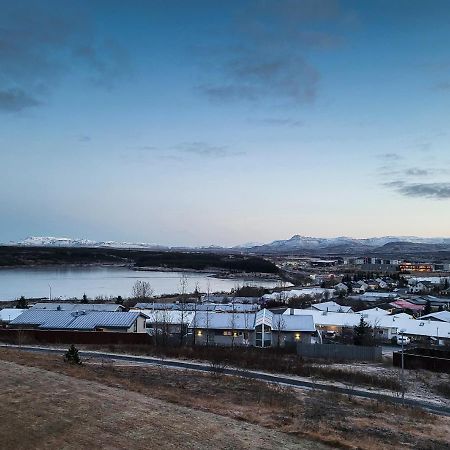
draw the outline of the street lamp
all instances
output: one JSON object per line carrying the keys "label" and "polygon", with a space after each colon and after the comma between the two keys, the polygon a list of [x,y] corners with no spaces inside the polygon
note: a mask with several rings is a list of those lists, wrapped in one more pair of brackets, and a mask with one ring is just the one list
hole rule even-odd
{"label": "street lamp", "polygon": [[404,384],[404,334],[406,330],[404,329],[400,329],[401,339],[401,374],[402,394],[402,402],[404,406],[405,385]]}

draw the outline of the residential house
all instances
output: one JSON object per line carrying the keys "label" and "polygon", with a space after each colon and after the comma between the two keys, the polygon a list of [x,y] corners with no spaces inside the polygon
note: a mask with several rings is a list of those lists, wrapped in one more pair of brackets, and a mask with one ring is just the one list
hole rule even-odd
{"label": "residential house", "polygon": [[203,344],[226,346],[252,346],[261,347],[284,346],[298,342],[311,342],[311,337],[316,331],[312,315],[306,315],[302,317],[289,317],[279,314],[275,314],[265,308],[256,313],[212,313],[198,312],[189,325],[190,332],[196,334],[196,343]]}
{"label": "residential house", "polygon": [[2,325],[6,325],[8,324],[17,317],[21,315],[27,309],[7,308],[3,308],[5,309],[0,310],[0,324]]}
{"label": "residential house", "polygon": [[446,322],[450,323],[450,311],[438,311],[420,317],[420,320],[426,320],[426,319],[434,321]]}
{"label": "residential house", "polygon": [[129,332],[141,333],[146,332],[145,326],[147,317],[139,312],[121,312],[99,311],[61,311],[35,310],[29,309],[10,322],[10,327],[24,329],[56,330],[99,331]]}

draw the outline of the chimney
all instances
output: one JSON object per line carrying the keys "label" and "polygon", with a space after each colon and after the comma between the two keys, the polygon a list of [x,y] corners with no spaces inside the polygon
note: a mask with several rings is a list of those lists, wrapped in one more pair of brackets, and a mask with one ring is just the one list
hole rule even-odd
{"label": "chimney", "polygon": [[290,315],[294,315],[294,308],[290,308]]}

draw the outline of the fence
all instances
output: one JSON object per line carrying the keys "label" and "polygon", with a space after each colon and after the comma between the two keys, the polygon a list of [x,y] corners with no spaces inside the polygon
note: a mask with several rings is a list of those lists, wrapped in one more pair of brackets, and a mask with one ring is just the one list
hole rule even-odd
{"label": "fence", "polygon": [[[437,372],[450,373],[450,351],[438,349],[416,348],[412,349],[408,349],[404,351],[404,365],[405,369],[424,369]],[[394,366],[401,367],[401,352],[393,352],[393,362]]]}
{"label": "fence", "polygon": [[309,358],[326,359],[338,361],[343,361],[347,360],[356,361],[380,361],[382,357],[382,347],[373,347],[337,344],[307,344],[299,343],[297,346],[297,354],[302,357]]}
{"label": "fence", "polygon": [[29,329],[0,329],[0,341],[13,344],[37,344],[41,343],[52,344],[85,344],[106,345],[110,344],[141,345],[152,344],[153,338],[146,333],[135,333],[87,331],[57,331],[49,330],[49,331]]}

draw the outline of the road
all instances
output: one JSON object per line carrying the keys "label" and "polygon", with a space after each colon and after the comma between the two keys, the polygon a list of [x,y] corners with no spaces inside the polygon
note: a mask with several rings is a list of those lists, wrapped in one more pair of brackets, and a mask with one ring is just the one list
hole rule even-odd
{"label": "road", "polygon": [[[235,368],[221,368],[220,373],[227,375],[238,376],[270,383],[279,384],[295,388],[308,389],[315,389],[363,398],[389,402],[398,404],[402,404],[402,399],[397,396],[352,388],[348,388],[331,384],[310,381],[300,380],[296,378],[283,375],[274,375],[262,372],[244,370]],[[135,363],[161,366],[170,368],[185,369],[193,370],[203,372],[212,372],[215,370],[208,364],[178,360],[123,354],[118,354],[105,352],[87,351],[80,350],[79,353],[82,358],[100,358],[117,361],[125,361]],[[440,415],[450,416],[450,407],[439,405],[433,403],[415,399],[405,398],[403,404],[413,407],[418,407]],[[2,344],[0,347],[17,348],[28,351],[40,353],[54,353],[62,355],[67,351],[64,349],[44,347],[7,345]]]}

